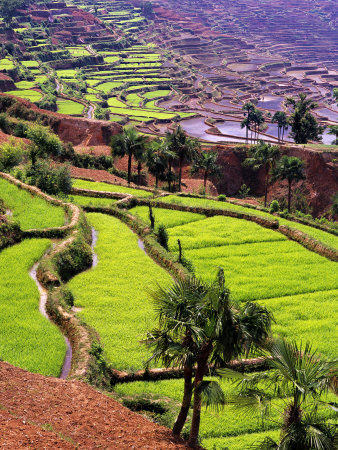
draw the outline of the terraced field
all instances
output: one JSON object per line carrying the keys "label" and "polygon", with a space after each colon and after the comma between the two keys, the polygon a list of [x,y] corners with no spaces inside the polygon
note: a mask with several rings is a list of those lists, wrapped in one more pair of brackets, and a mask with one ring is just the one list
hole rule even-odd
{"label": "terraced field", "polygon": [[32,195],[26,191],[20,189],[13,184],[0,177],[0,195],[13,218],[20,223],[22,230],[37,228],[37,229],[51,227],[55,227],[64,225],[65,219],[64,210],[59,207],[51,205],[41,198]]}
{"label": "terraced field", "polygon": [[0,336],[0,353],[3,360],[32,372],[52,376],[59,376],[65,355],[66,348],[63,336],[56,326],[52,324],[39,313],[39,292],[34,282],[29,276],[29,271],[35,262],[40,259],[51,244],[50,240],[43,239],[24,240],[26,241],[4,250],[0,254]]}
{"label": "terraced field", "polygon": [[99,214],[88,214],[89,221],[98,233],[98,240],[95,248],[98,258],[98,265],[94,268],[75,277],[68,285],[74,295],[76,308],[84,308],[79,312],[79,316],[96,329],[100,336],[106,355],[113,364],[114,368],[128,370],[142,369],[147,356],[147,351],[140,343],[146,332],[154,323],[154,314],[151,303],[147,293],[149,288],[158,282],[169,283],[170,279],[169,275],[149,258],[138,245],[138,239],[128,228],[117,219]]}

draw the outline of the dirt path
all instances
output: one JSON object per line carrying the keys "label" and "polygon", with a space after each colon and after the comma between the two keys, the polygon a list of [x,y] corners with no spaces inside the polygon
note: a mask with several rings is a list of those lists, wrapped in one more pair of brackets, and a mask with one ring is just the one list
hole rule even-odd
{"label": "dirt path", "polygon": [[13,449],[23,448],[46,449],[70,449],[74,448],[93,449],[99,448],[112,449],[183,449],[188,447],[181,441],[174,441],[169,430],[150,422],[145,418],[127,409],[114,400],[100,393],[84,383],[76,381],[67,381],[29,373],[1,361],[0,366],[0,448]]}

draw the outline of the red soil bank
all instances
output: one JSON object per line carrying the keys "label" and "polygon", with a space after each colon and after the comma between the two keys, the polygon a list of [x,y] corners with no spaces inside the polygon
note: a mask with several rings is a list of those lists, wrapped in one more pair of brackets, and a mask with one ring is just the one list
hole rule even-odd
{"label": "red soil bank", "polygon": [[5,363],[0,363],[0,402],[1,406],[0,415],[0,447],[8,449],[28,448],[41,449],[73,449],[77,448],[90,449],[100,448],[119,449],[182,449],[189,448],[180,440],[174,440],[169,430],[154,423],[124,407],[115,400],[100,393],[84,383],[77,381],[67,381],[29,373]]}

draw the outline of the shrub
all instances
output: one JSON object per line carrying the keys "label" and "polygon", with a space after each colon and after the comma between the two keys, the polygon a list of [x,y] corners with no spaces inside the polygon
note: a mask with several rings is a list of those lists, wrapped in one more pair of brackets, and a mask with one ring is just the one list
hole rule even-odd
{"label": "shrub", "polygon": [[226,195],[222,194],[221,193],[218,197],[218,201],[225,202],[227,199]]}
{"label": "shrub", "polygon": [[70,194],[72,186],[71,176],[68,167],[64,166],[56,168],[47,163],[48,162],[40,161],[33,166],[28,169],[26,174],[29,179],[29,183],[36,186],[43,191],[51,195],[56,195],[62,193],[66,195]]}
{"label": "shrub", "polygon": [[168,239],[169,239],[167,231],[165,225],[161,224],[160,224],[158,228],[157,235],[157,239],[159,243],[164,249],[168,251]]}
{"label": "shrub", "polygon": [[275,213],[279,211],[280,207],[279,209],[279,204],[278,200],[273,200],[270,205],[270,211],[271,213]]}
{"label": "shrub", "polygon": [[244,198],[248,196],[250,191],[250,189],[246,184],[242,184],[242,186],[240,188],[238,192],[238,195],[240,198]]}
{"label": "shrub", "polygon": [[19,164],[22,160],[23,154],[23,149],[20,144],[17,144],[13,139],[9,139],[11,140],[5,143],[0,146],[0,170],[6,172],[10,171],[14,167]]}

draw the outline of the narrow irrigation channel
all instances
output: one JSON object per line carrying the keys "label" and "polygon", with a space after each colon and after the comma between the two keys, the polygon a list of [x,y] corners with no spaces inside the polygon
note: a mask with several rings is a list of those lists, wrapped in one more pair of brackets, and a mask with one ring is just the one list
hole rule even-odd
{"label": "narrow irrigation channel", "polygon": [[[52,322],[49,317],[46,310],[46,306],[48,294],[48,292],[41,284],[38,280],[37,275],[37,268],[40,262],[37,262],[32,268],[29,273],[30,276],[34,281],[39,291],[40,297],[39,310],[42,315],[48,320]],[[71,368],[72,356],[72,348],[69,340],[65,335],[64,337],[67,349],[61,372],[59,378],[66,379],[69,373]]]}

